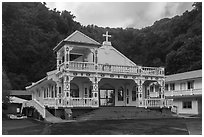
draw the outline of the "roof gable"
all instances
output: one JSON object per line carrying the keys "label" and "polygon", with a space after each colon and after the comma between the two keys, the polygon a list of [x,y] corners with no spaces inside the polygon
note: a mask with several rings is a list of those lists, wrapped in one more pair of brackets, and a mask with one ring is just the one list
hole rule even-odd
{"label": "roof gable", "polygon": [[86,35],[81,32],[77,30],[65,39],[63,40],[66,41],[72,42],[83,43],[92,44],[96,45],[100,45],[100,43],[99,43]]}
{"label": "roof gable", "polygon": [[137,65],[124,55],[117,50],[112,46],[108,46],[104,45],[103,46],[99,48],[98,53],[98,63],[101,64],[117,65],[130,66],[137,66]]}
{"label": "roof gable", "polygon": [[62,47],[65,43],[70,43],[80,45],[80,44],[83,45],[90,45],[94,46],[94,45],[98,47],[102,45],[101,44],[93,39],[89,37],[81,32],[77,30],[74,32],[66,38],[63,40],[55,47],[54,48],[53,50],[55,51]]}

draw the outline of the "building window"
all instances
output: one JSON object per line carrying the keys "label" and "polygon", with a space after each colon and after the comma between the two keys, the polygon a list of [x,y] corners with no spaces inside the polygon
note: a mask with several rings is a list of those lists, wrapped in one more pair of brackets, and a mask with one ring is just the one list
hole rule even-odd
{"label": "building window", "polygon": [[44,90],[44,98],[46,98],[46,92],[44,88],[43,92]]}
{"label": "building window", "polygon": [[122,87],[121,86],[118,90],[118,101],[123,101],[124,99],[124,91]]}
{"label": "building window", "polygon": [[93,97],[92,96],[92,88],[94,87],[90,86],[89,91],[89,98]]}
{"label": "building window", "polygon": [[175,90],[175,83],[171,83],[170,86],[170,90]]}
{"label": "building window", "polygon": [[185,90],[186,88],[186,87],[185,83],[180,83],[180,90]]}
{"label": "building window", "polygon": [[61,94],[61,87],[59,87],[59,94]]}
{"label": "building window", "polygon": [[183,101],[183,108],[186,109],[192,109],[192,102],[190,101]]}
{"label": "building window", "polygon": [[51,98],[54,98],[54,86],[52,86],[51,89],[52,89],[51,92]]}
{"label": "building window", "polygon": [[132,92],[132,101],[136,101],[136,88],[138,87],[134,86]]}
{"label": "building window", "polygon": [[57,97],[57,86],[55,84],[55,97]]}
{"label": "building window", "polygon": [[165,90],[168,91],[168,84],[165,84]]}
{"label": "building window", "polygon": [[188,81],[187,84],[188,85],[187,88],[189,89],[193,89],[194,88],[193,84],[194,86],[194,81]]}

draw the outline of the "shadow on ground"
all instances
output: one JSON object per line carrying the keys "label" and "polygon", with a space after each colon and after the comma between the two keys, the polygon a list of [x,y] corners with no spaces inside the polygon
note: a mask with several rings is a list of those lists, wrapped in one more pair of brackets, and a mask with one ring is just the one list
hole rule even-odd
{"label": "shadow on ground", "polygon": [[202,134],[202,119],[165,119],[143,120],[107,120],[95,121],[73,122],[68,123],[50,124],[46,124],[42,122],[27,119],[25,120],[2,120],[3,130],[2,134],[17,135],[40,135],[44,134],[61,135],[188,135],[189,133],[194,134]]}

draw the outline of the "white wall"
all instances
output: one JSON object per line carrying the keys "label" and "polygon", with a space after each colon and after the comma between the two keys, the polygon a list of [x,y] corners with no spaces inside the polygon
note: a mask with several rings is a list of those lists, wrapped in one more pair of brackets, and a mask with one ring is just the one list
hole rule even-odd
{"label": "white wall", "polygon": [[[198,104],[197,100],[193,99],[183,99],[181,100],[174,100],[173,103],[174,106],[177,106],[177,113],[180,114],[198,114]],[[187,108],[183,108],[183,101],[192,101],[192,109]]]}

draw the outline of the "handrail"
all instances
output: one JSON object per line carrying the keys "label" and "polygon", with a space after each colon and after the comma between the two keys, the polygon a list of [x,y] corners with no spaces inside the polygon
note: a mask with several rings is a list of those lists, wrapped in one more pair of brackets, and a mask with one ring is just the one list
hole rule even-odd
{"label": "handrail", "polygon": [[176,96],[187,95],[192,95],[192,94],[196,95],[194,94],[198,95],[202,94],[202,89],[200,88],[198,89],[193,89],[179,90],[174,90],[166,91],[164,92],[165,96]]}
{"label": "handrail", "polygon": [[28,101],[24,101],[22,106],[25,107],[31,107],[31,106],[35,108],[42,116],[43,118],[47,117],[45,115],[45,110],[46,110],[44,106],[39,102],[35,99]]}

